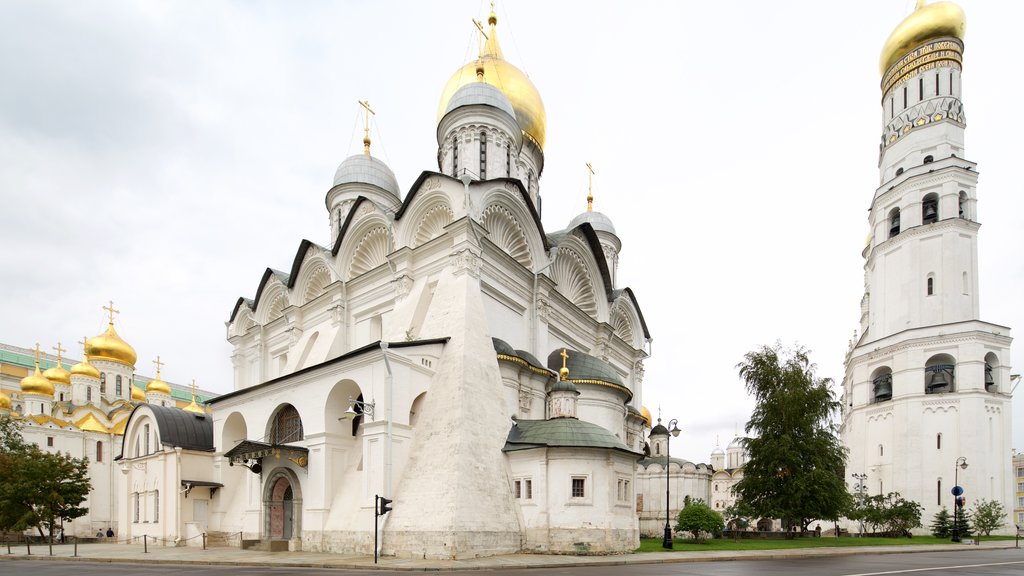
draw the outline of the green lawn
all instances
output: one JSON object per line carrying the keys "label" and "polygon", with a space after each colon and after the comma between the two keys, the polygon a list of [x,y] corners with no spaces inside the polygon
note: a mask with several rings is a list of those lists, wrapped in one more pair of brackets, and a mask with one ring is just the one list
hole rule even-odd
{"label": "green lawn", "polygon": [[[827,547],[882,546],[950,544],[949,538],[938,538],[931,536],[916,536],[912,538],[850,537],[835,538],[824,536],[820,538],[808,537],[785,540],[752,539],[735,542],[730,539],[705,540],[701,543],[695,543],[691,540],[674,539],[673,551],[758,550],[789,549]],[[659,552],[666,551],[662,546],[662,539],[642,539],[637,552]],[[982,537],[982,540],[995,540],[1014,539],[1008,536]]]}

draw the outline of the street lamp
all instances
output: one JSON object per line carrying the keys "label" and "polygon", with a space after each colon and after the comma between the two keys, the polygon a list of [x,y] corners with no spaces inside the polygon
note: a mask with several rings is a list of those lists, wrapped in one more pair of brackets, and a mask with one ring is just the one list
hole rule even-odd
{"label": "street lamp", "polygon": [[666,522],[664,530],[663,548],[668,549],[673,549],[670,506],[670,446],[669,448],[670,435],[677,438],[681,431],[678,427],[678,420],[672,419],[668,424],[668,428],[662,425],[659,417],[658,423],[652,430],[650,435],[653,439],[656,435],[665,437],[666,453]]}
{"label": "street lamp", "polygon": [[[863,508],[864,495],[867,488],[866,484],[867,474],[863,473],[853,473],[852,476],[857,482],[854,487],[854,489],[858,496],[858,503],[861,508]],[[859,533],[860,537],[863,537],[864,527],[862,516],[859,521]]]}
{"label": "street lamp", "polygon": [[965,457],[962,456],[956,459],[954,470],[954,486],[951,492],[954,496],[954,520],[952,536],[951,542],[961,542],[960,529],[959,513],[961,506],[960,506],[963,490],[958,483],[958,473],[960,469],[966,470],[968,465]]}

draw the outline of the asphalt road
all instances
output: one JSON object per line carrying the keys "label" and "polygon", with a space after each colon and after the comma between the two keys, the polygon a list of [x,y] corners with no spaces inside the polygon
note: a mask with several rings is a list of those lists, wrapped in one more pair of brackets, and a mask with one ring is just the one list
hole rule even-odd
{"label": "asphalt road", "polygon": [[[914,576],[982,576],[1021,576],[1024,572],[1024,548],[983,551],[920,553],[821,557],[791,560],[694,562],[581,567],[444,572],[466,576],[536,576],[540,574],[558,576],[618,576],[623,574],[647,576],[677,575],[695,576],[883,576],[907,574]],[[92,576],[140,575],[145,576],[181,575],[185,571],[192,576],[269,576],[331,574],[373,575],[410,573],[405,571],[320,569],[287,567],[218,566],[78,562],[43,560],[0,560],[0,574],[43,576]]]}

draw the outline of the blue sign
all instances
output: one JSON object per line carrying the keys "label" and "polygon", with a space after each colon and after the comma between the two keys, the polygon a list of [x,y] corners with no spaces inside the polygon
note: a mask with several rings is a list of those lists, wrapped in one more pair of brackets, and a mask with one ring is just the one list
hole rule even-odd
{"label": "blue sign", "polygon": [[961,486],[957,485],[951,489],[952,496],[961,496],[964,492],[964,490]]}

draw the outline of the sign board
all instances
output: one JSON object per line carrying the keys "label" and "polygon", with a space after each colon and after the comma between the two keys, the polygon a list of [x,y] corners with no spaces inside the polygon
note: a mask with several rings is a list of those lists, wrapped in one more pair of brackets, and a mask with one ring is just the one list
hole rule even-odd
{"label": "sign board", "polygon": [[964,490],[961,486],[957,485],[951,489],[952,496],[959,496],[963,494]]}

